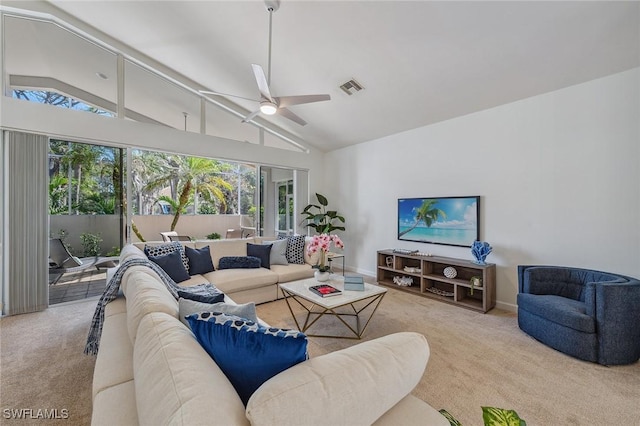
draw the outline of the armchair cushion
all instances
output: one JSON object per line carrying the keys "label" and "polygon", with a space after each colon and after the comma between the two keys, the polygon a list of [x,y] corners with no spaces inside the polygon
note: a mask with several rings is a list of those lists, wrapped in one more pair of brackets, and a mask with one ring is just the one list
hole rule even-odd
{"label": "armchair cushion", "polygon": [[582,302],[564,297],[552,295],[534,295],[520,293],[517,299],[519,308],[558,324],[579,331],[589,333],[595,333],[595,321],[594,317],[587,315],[585,306]]}

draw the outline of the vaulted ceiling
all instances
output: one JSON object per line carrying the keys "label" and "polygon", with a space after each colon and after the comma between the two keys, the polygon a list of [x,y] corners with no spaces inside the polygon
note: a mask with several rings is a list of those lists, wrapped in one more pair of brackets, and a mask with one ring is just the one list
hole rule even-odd
{"label": "vaulted ceiling", "polygon": [[[640,66],[640,3],[603,1],[434,2],[430,1],[316,1],[282,0],[278,11],[273,14],[272,91],[275,95],[326,93],[331,95],[331,101],[290,107],[309,123],[303,127],[278,116],[266,118],[294,135],[322,150],[331,150],[434,123],[555,90]],[[196,89],[208,89],[252,98],[258,94],[250,63],[267,65],[269,15],[262,1],[54,1],[56,7],[200,84]],[[365,88],[349,96],[338,87],[353,78]],[[248,110],[255,110],[256,104],[241,99],[229,98]]]}

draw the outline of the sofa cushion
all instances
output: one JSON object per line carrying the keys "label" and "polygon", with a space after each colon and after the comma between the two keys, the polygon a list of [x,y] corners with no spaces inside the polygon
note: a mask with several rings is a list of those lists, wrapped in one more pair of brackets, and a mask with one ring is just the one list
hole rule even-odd
{"label": "sofa cushion", "polygon": [[91,424],[93,426],[111,426],[115,425],[122,426],[136,426],[140,424],[137,414],[135,387],[133,379],[126,382],[103,390],[96,395],[93,401],[93,406]]}
{"label": "sofa cushion", "polygon": [[269,270],[270,266],[270,255],[272,247],[271,245],[266,245],[247,243],[247,256],[252,256],[256,257],[260,259],[260,266]]}
{"label": "sofa cushion", "polygon": [[451,424],[442,414],[426,403],[412,395],[408,395],[400,401],[375,422],[372,426],[421,426],[425,425],[436,426],[451,426]]}
{"label": "sofa cushion", "polygon": [[149,254],[149,259],[160,266],[175,283],[179,283],[190,279],[189,272],[185,268],[181,258],[180,252],[176,250],[167,254],[155,256]]}
{"label": "sofa cushion", "polygon": [[183,245],[179,242],[170,242],[172,243],[154,244],[145,244],[144,249],[144,254],[148,257],[155,256],[164,256],[177,250],[180,254],[181,260],[185,269],[188,271],[189,267],[188,260],[185,253]]}
{"label": "sofa cushion", "polygon": [[579,301],[559,296],[551,295],[538,295],[523,293],[518,293],[517,298],[518,308],[529,312],[530,313],[569,328],[586,333],[595,333],[596,324],[594,318],[586,314],[586,308],[585,304]]}
{"label": "sofa cushion", "polygon": [[245,405],[250,397],[258,387],[268,379],[294,365],[307,359],[307,340],[304,334],[295,330],[286,330],[275,328],[265,328],[254,322],[235,316],[218,313],[205,312],[188,316],[187,319],[198,341],[230,380]]}
{"label": "sofa cushion", "polygon": [[278,275],[274,272],[270,270],[261,268],[255,269],[235,269],[217,270],[213,272],[205,274],[204,278],[215,284],[218,288],[226,294],[231,294],[238,291],[247,290],[264,287],[271,284],[276,284],[278,281]]}
{"label": "sofa cushion", "polygon": [[305,240],[305,235],[293,235],[289,236],[283,238],[287,240],[287,248],[286,255],[288,263],[297,264],[304,264],[305,262],[304,258]]}
{"label": "sofa cushion", "polygon": [[178,302],[161,281],[147,274],[136,271],[129,276],[125,292],[127,311],[127,327],[131,342],[135,343],[137,333],[139,324],[143,317],[153,312],[163,312],[177,319],[178,315]]}
{"label": "sofa cushion", "polygon": [[272,241],[263,241],[262,244],[265,245],[270,245],[272,246],[270,254],[270,265],[288,265],[288,261],[286,255],[287,244],[287,240],[274,240]]}
{"label": "sofa cushion", "polygon": [[423,335],[411,332],[402,332],[389,335],[315,358],[310,359],[286,370],[267,381],[255,392],[248,402],[246,414],[252,425],[294,425],[313,424],[368,425],[373,423],[412,391],[422,377],[430,354],[428,343]]}
{"label": "sofa cushion", "polygon": [[[127,331],[127,315],[125,311],[117,314],[113,314],[107,317],[105,315],[105,320],[100,340],[100,350],[96,358],[92,386],[92,394],[95,399],[97,394],[107,388],[118,385],[133,379],[133,364],[132,360],[133,352],[133,347]],[[115,302],[106,305],[109,306]]]}
{"label": "sofa cushion", "polygon": [[214,268],[210,252],[210,246],[206,246],[199,249],[194,249],[190,247],[185,247],[185,252],[187,257],[189,261],[189,274],[192,275],[203,274],[209,272],[214,271]]}
{"label": "sofa cushion", "polygon": [[120,253],[119,261],[120,265],[130,258],[145,258],[146,256],[143,251],[139,248],[132,244],[126,244],[122,249]]}
{"label": "sofa cushion", "polygon": [[314,269],[308,264],[301,265],[295,264],[290,264],[286,266],[282,265],[273,265],[271,269],[274,272],[278,274],[278,282],[281,283],[297,280],[313,277],[314,273]]}
{"label": "sofa cushion", "polygon": [[255,305],[254,303],[249,303],[240,305],[221,302],[217,303],[204,303],[192,300],[180,298],[179,301],[179,320],[189,327],[191,327],[185,317],[202,312],[219,312],[240,317],[256,322],[258,322]]}
{"label": "sofa cushion", "polygon": [[247,256],[246,247],[246,242],[254,242],[254,239],[228,239],[226,240],[220,240],[204,242],[196,242],[196,248],[202,247],[205,245],[210,245],[211,256],[214,267],[218,270],[220,258],[228,256]]}
{"label": "sofa cushion", "polygon": [[244,406],[238,395],[225,375],[198,343],[189,329],[176,318],[163,313],[152,313],[145,316],[140,323],[138,337],[134,345],[133,362],[138,416],[141,425],[187,425],[220,424],[249,425],[244,412]]}
{"label": "sofa cushion", "polygon": [[253,269],[261,267],[261,261],[259,258],[252,256],[228,256],[220,259],[218,267],[218,270],[233,269]]}

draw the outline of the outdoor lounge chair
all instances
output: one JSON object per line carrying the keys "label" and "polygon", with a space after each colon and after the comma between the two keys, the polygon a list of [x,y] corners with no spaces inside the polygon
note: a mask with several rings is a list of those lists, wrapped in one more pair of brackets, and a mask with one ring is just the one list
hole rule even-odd
{"label": "outdoor lounge chair", "polygon": [[162,238],[163,241],[168,242],[170,241],[169,237],[172,236],[178,236],[177,232],[175,231],[167,231],[163,232],[160,232],[160,234]]}
{"label": "outdoor lounge chair", "polygon": [[184,235],[169,235],[168,237],[170,242],[177,241],[191,241],[191,237]]}
{"label": "outdoor lounge chair", "polygon": [[55,284],[65,273],[72,272],[78,272],[95,265],[99,258],[97,257],[91,257],[80,259],[72,255],[63,243],[61,239],[57,238],[49,238],[49,284]]}

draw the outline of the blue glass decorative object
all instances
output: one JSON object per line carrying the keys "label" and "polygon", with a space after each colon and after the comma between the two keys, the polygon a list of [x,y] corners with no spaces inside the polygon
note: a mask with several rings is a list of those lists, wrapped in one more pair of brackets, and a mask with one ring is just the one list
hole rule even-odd
{"label": "blue glass decorative object", "polygon": [[475,263],[481,265],[486,265],[485,258],[492,252],[492,248],[488,242],[474,241],[471,247],[471,252],[475,259]]}

